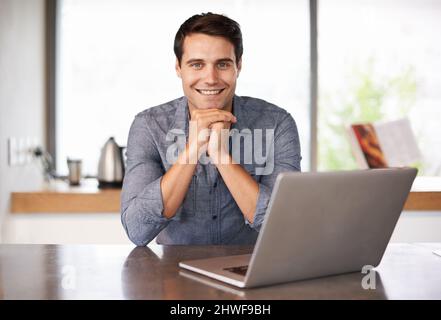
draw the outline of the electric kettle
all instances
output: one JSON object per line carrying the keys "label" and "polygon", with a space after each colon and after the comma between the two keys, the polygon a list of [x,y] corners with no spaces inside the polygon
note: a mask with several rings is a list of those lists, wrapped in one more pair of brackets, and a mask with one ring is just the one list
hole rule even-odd
{"label": "electric kettle", "polygon": [[124,147],[119,146],[115,141],[114,137],[110,137],[101,149],[101,153],[99,161],[98,170],[98,187],[102,189],[109,188],[121,188],[122,186],[125,169],[124,161],[123,156],[123,151]]}

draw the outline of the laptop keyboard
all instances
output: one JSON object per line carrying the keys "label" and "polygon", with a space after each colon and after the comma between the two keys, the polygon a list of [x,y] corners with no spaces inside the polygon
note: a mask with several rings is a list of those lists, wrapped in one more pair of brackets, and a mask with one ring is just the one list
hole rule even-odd
{"label": "laptop keyboard", "polygon": [[223,269],[225,270],[245,276],[248,268],[248,265],[244,265],[244,266],[231,267],[225,268]]}

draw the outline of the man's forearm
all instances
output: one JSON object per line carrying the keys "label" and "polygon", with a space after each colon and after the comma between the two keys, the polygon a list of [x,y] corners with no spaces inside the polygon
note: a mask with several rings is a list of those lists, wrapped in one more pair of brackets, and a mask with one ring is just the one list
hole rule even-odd
{"label": "man's forearm", "polygon": [[191,110],[191,120],[189,126],[189,141],[184,152],[180,154],[176,162],[167,172],[161,180],[161,189],[164,207],[163,216],[169,218],[173,217],[183,201],[185,197],[202,150],[206,149],[206,144],[208,141],[208,130],[212,123],[223,123],[224,121],[229,124],[237,121],[235,117],[229,111],[214,109],[208,110]]}
{"label": "man's forearm", "polygon": [[163,201],[164,210],[163,211],[163,216],[167,218],[172,218],[182,203],[185,197],[192,179],[192,177],[196,168],[196,164],[192,163],[188,158],[193,156],[192,152],[197,152],[197,150],[191,150],[187,144],[185,151],[181,153],[175,163],[164,175],[161,180],[161,190]]}
{"label": "man's forearm", "polygon": [[234,163],[230,155],[226,156],[230,158],[227,164],[219,163],[216,166],[226,185],[236,202],[245,218],[251,223],[253,223],[258,198],[259,188],[258,184],[240,164]]}

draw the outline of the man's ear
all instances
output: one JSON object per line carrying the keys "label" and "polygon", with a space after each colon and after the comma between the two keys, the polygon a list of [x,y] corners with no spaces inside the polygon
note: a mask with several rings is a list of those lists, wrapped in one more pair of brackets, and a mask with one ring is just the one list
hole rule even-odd
{"label": "man's ear", "polygon": [[175,67],[176,73],[179,78],[181,78],[181,70],[180,65],[178,59],[176,59]]}
{"label": "man's ear", "polygon": [[238,69],[237,76],[238,77],[241,71],[242,65],[242,58],[241,58],[238,63],[237,66],[237,71]]}

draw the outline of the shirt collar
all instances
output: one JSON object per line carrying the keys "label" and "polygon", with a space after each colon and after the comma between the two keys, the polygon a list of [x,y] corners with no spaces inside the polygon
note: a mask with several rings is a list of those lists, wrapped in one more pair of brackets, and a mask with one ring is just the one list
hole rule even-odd
{"label": "shirt collar", "polygon": [[247,112],[245,108],[243,99],[239,96],[235,95],[233,98],[233,113],[238,121],[236,123],[232,124],[231,129],[236,129],[240,131],[243,129],[250,129],[250,127],[248,123],[248,116]]}
{"label": "shirt collar", "polygon": [[183,96],[176,101],[176,110],[170,126],[168,132],[170,132],[174,134],[175,135],[184,135],[182,134],[188,135],[188,102],[187,97]]}

